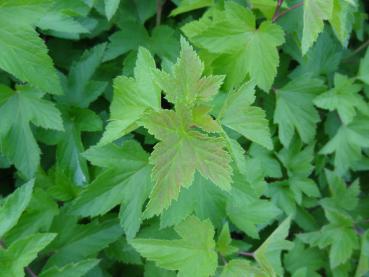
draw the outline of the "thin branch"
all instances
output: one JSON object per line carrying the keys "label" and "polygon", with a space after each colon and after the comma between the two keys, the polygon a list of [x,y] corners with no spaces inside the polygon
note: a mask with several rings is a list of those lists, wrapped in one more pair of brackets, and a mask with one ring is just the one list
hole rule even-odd
{"label": "thin branch", "polygon": [[241,256],[252,257],[254,258],[254,253],[252,252],[242,252],[244,251],[237,253]]}
{"label": "thin branch", "polygon": [[349,55],[343,60],[348,60],[350,59],[359,53],[363,50],[367,48],[369,45],[369,39],[366,41],[356,49]]}
{"label": "thin branch", "polygon": [[156,26],[159,26],[161,22],[162,14],[163,5],[165,4],[166,0],[156,0],[156,12],[157,10],[156,17]]}
{"label": "thin branch", "polygon": [[274,14],[272,18],[272,22],[273,22],[277,19],[275,18],[278,18],[280,10],[284,0],[278,0],[276,8]]}
{"label": "thin branch", "polygon": [[287,9],[282,12],[277,14],[278,15],[273,16],[272,22],[275,22],[276,21],[281,17],[285,16],[287,13],[300,7],[303,6],[304,2],[302,1],[298,3],[294,5],[293,5]]}
{"label": "thin branch", "polygon": [[[31,268],[27,266],[26,268],[25,266],[25,269],[27,273],[30,277],[38,277],[32,270]],[[4,241],[2,240],[0,240],[0,247],[5,249],[6,247],[6,245]]]}

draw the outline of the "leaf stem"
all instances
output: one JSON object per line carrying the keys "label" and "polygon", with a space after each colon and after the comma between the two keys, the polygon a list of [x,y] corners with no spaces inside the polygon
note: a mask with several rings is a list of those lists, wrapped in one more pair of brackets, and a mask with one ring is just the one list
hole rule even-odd
{"label": "leaf stem", "polygon": [[344,61],[346,61],[352,58],[352,57],[356,55],[369,46],[369,39],[367,40],[361,45],[357,48],[344,59]]}
{"label": "leaf stem", "polygon": [[277,12],[277,8],[278,8],[278,12],[277,14],[275,13],[273,17],[272,22],[276,22],[279,18],[284,16],[289,12],[302,6],[303,6],[304,2],[302,1],[298,3],[293,5],[282,12],[280,13],[279,14],[280,6],[279,9],[277,4],[276,12]]}
{"label": "leaf stem", "polygon": [[161,22],[162,14],[163,5],[165,4],[166,0],[156,0],[156,11],[157,9],[156,18],[156,26],[159,26]]}
{"label": "leaf stem", "polygon": [[284,0],[278,0],[276,8],[274,14],[272,18],[272,22],[275,22],[276,18],[278,18],[280,10]]}
{"label": "leaf stem", "polygon": [[252,252],[246,252],[242,251],[238,253],[240,256],[253,257],[254,259],[254,253]]}

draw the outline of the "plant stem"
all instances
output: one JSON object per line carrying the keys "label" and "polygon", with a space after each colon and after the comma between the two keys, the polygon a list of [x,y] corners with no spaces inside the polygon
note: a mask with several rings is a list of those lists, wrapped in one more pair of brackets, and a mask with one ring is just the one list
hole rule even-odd
{"label": "plant stem", "polygon": [[242,256],[250,257],[254,257],[254,253],[252,252],[239,252],[238,254]]}
{"label": "plant stem", "polygon": [[272,22],[274,22],[279,15],[279,12],[283,3],[284,0],[278,0],[276,8],[274,14],[272,18]]}
{"label": "plant stem", "polygon": [[163,5],[165,4],[166,0],[156,0],[156,11],[157,9],[156,18],[156,26],[159,26],[161,22],[162,12]]}
{"label": "plant stem", "polygon": [[356,49],[349,55],[344,59],[347,60],[348,60],[354,56],[359,53],[363,50],[369,46],[369,39],[366,41]]}
{"label": "plant stem", "polygon": [[[273,22],[277,21],[279,18],[284,16],[289,12],[302,6],[303,6],[304,2],[302,1],[292,6],[280,13],[279,12],[280,7],[278,10],[278,14],[274,14],[272,21]],[[277,9],[276,10],[277,12]]]}

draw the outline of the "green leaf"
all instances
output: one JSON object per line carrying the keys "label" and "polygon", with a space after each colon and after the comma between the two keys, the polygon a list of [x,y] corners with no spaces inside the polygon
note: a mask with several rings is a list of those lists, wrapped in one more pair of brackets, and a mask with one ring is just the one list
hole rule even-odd
{"label": "green leaf", "polygon": [[45,248],[56,236],[56,234],[47,233],[43,234],[34,234],[24,238],[19,239],[13,243],[6,249],[0,249],[0,276],[18,277],[25,276],[24,271],[24,267],[28,266],[37,256],[38,252]]}
{"label": "green leaf", "polygon": [[365,112],[368,111],[367,104],[364,100],[359,93],[361,90],[361,85],[357,84],[354,84],[354,81],[343,75],[337,73],[334,80],[335,84],[334,88],[318,96],[314,100],[314,104],[319,107],[330,111],[337,110],[340,117],[344,124],[349,124],[353,119],[356,116],[357,110]]}
{"label": "green leaf", "polygon": [[31,180],[19,188],[9,196],[5,200],[0,207],[0,238],[4,236],[10,229],[16,225],[24,210],[25,210],[31,199],[34,184],[34,180]]}
{"label": "green leaf", "polygon": [[89,104],[95,100],[105,89],[108,83],[101,81],[95,81],[93,78],[98,68],[102,62],[103,56],[107,45],[103,43],[85,51],[77,61],[72,64],[67,79],[63,79],[62,85],[63,83],[64,95],[57,98],[61,102],[73,106],[83,108],[87,108]]}
{"label": "green leaf", "polygon": [[149,133],[154,135],[160,142],[156,144],[150,158],[150,162],[153,166],[152,177],[155,183],[148,205],[145,212],[147,217],[159,214],[165,209],[169,207],[170,203],[178,197],[181,187],[187,187],[191,186],[196,171],[222,189],[226,190],[230,189],[232,170],[230,166],[230,159],[229,155],[225,150],[225,143],[223,139],[219,137],[211,137],[192,129],[190,123],[184,114],[177,112],[166,110],[159,112],[150,113],[144,121],[144,126],[148,129]]}
{"label": "green leaf", "polygon": [[226,256],[231,255],[237,252],[238,250],[238,248],[231,245],[232,243],[232,239],[231,237],[228,223],[225,223],[219,235],[216,245],[216,249],[221,255]]}
{"label": "green leaf", "polygon": [[198,24],[199,28],[193,28],[190,23],[182,28],[184,33],[197,45],[215,54],[226,54],[223,56],[218,56],[222,64],[232,64],[232,68],[226,69],[225,73],[229,73],[228,70],[235,70],[234,74],[238,75],[232,85],[239,85],[245,78],[247,73],[252,78],[261,89],[268,91],[271,87],[277,72],[277,68],[279,63],[279,57],[277,47],[284,43],[284,32],[279,26],[268,21],[263,21],[257,30],[255,26],[255,17],[250,10],[246,9],[238,4],[231,2],[226,2],[224,11],[215,13],[213,20],[200,25]]}
{"label": "green leaf", "polygon": [[367,231],[362,235],[361,240],[361,249],[359,261],[356,270],[355,277],[365,276],[369,271],[369,240],[368,236],[369,232]]}
{"label": "green leaf", "polygon": [[335,153],[334,164],[338,173],[342,175],[353,165],[353,163],[360,160],[362,156],[361,149],[369,147],[369,142],[367,138],[369,134],[369,130],[367,122],[368,118],[363,116],[357,116],[353,122],[348,125],[342,125],[338,130],[334,136],[320,151],[321,154],[328,154]]}
{"label": "green leaf", "polygon": [[320,276],[315,272],[325,266],[326,259],[322,251],[316,248],[309,247],[305,247],[305,245],[298,239],[294,241],[294,246],[284,257],[284,263],[287,269],[291,273],[296,273],[300,269],[304,268],[307,273],[305,276],[312,276],[316,277]]}
{"label": "green leaf", "polygon": [[[136,143],[132,141],[127,141],[121,148],[113,145],[93,148],[87,151],[87,156],[93,163],[97,162],[100,166],[107,167],[92,183],[87,186],[77,198],[70,209],[73,214],[92,217],[105,214],[116,206],[121,205],[119,217],[122,225],[128,238],[133,238],[139,229],[142,219],[142,207],[149,194],[151,187],[150,173],[152,168],[148,166],[148,158],[146,152]],[[116,161],[110,157],[104,155],[108,154],[115,150]],[[103,161],[100,160],[102,156],[106,157]],[[104,161],[110,159],[109,163]]]}
{"label": "green leaf", "polygon": [[226,101],[221,120],[222,124],[236,131],[252,141],[253,141],[263,146],[268,149],[272,149],[273,147],[269,128],[265,113],[260,107],[251,106],[255,100],[255,91],[253,83],[247,83],[240,88],[240,89],[229,95]]}
{"label": "green leaf", "polygon": [[212,184],[212,182],[206,179],[197,173],[195,176],[193,183],[190,188],[183,188],[177,200],[172,202],[168,209],[161,214],[160,221],[160,227],[162,228],[178,224],[188,216],[193,213],[199,218],[203,220],[209,218],[214,226],[219,226],[222,222],[225,216],[225,207],[226,197],[224,192]]}
{"label": "green leaf", "polygon": [[325,89],[322,81],[318,79],[299,78],[291,81],[282,88],[276,91],[276,108],[274,114],[274,122],[279,125],[279,139],[286,148],[290,143],[296,130],[303,142],[308,143],[312,141],[316,132],[316,123],[320,121],[319,115],[313,104],[314,97]]}
{"label": "green leaf", "polygon": [[217,266],[217,255],[215,251],[214,233],[214,229],[209,220],[202,221],[192,215],[176,226],[175,230],[181,238],[174,240],[144,239],[135,239],[130,242],[134,248],[143,256],[149,260],[155,262],[157,266],[170,270],[179,270],[178,276],[184,277],[192,275],[202,277],[206,277],[214,274]]}
{"label": "green leaf", "polygon": [[249,182],[241,175],[237,174],[234,178],[234,182],[229,196],[228,197],[226,211],[231,221],[239,228],[252,238],[259,238],[258,231],[266,225],[271,223],[280,213],[280,211],[270,200],[260,199],[254,184]]}
{"label": "green leaf", "polygon": [[4,237],[7,242],[11,242],[15,241],[21,237],[28,236],[34,233],[48,231],[54,218],[59,212],[57,203],[53,200],[49,194],[39,188],[35,187],[32,197],[24,213],[20,217],[18,222]]}
{"label": "green leaf", "polygon": [[40,161],[40,150],[34,137],[31,128],[30,123],[45,129],[52,129],[62,131],[64,130],[63,124],[59,110],[55,108],[54,104],[47,100],[42,99],[44,94],[26,87],[19,87],[18,91],[13,91],[0,89],[0,98],[2,98],[0,109],[1,118],[0,119],[0,150],[25,176],[29,178],[33,176]]}
{"label": "green leaf", "polygon": [[304,10],[303,21],[304,23],[302,39],[302,52],[304,56],[317,39],[319,34],[323,31],[324,27],[324,20],[329,20],[331,17],[333,9],[333,0],[305,0],[303,6]]}
{"label": "green leaf", "polygon": [[331,18],[330,17],[329,21],[337,37],[343,46],[347,46],[355,20],[355,10],[356,12],[355,4],[353,5],[354,0],[333,0],[333,6]]}
{"label": "green leaf", "polygon": [[[48,55],[46,46],[35,30],[33,26],[42,14],[46,12],[52,2],[49,0],[18,0],[14,1],[6,1],[0,5],[0,25],[4,27],[0,31],[0,68],[10,73],[23,82],[29,82],[32,86],[45,92],[56,94],[61,94],[61,87],[51,59]],[[11,20],[17,18],[19,20]]]}
{"label": "green leaf", "polygon": [[264,271],[257,267],[251,264],[249,261],[245,260],[237,259],[233,259],[225,265],[222,272],[220,276],[222,277],[226,277],[243,276],[247,274],[246,276],[260,277],[264,277],[269,276]]}
{"label": "green leaf", "polygon": [[70,263],[75,263],[87,258],[92,258],[96,256],[98,252],[107,247],[111,243],[115,241],[122,236],[123,231],[116,220],[109,220],[100,222],[94,221],[88,224],[76,224],[75,219],[69,215],[63,215],[55,221],[52,229],[54,228],[60,233],[66,234],[57,238],[49,248],[49,250],[56,253],[49,258],[44,268],[46,270],[55,267],[62,267],[67,265]]}
{"label": "green leaf", "polygon": [[351,218],[344,214],[339,212],[340,211],[329,209],[325,209],[326,215],[331,223],[324,226],[321,230],[309,233],[299,235],[299,238],[306,243],[310,244],[312,246],[318,246],[321,250],[330,246],[329,255],[330,267],[333,269],[348,261],[352,255],[354,250],[359,248],[359,243],[357,235],[353,227],[353,223]]}
{"label": "green leaf", "polygon": [[369,47],[368,50],[366,52],[365,56],[361,59],[360,64],[358,75],[358,78],[365,83],[369,85]]}
{"label": "green leaf", "polygon": [[164,72],[160,72],[157,74],[159,87],[164,91],[168,101],[176,105],[184,105],[192,107],[196,104],[202,104],[211,101],[218,92],[225,76],[210,76],[202,77],[204,66],[197,54],[186,40],[182,36],[181,41],[181,50],[179,58],[173,68],[171,75]]}
{"label": "green leaf", "polygon": [[291,222],[291,218],[289,217],[282,222],[259,248],[255,251],[254,255],[256,260],[263,270],[267,271],[269,276],[273,276],[277,275],[279,276],[283,276],[283,269],[281,263],[281,252],[284,250],[288,250],[293,247],[293,243],[284,239],[288,236],[288,234]]}
{"label": "green leaf", "polygon": [[105,8],[105,12],[108,19],[109,21],[113,17],[117,10],[119,6],[120,2],[120,0],[104,0]]}
{"label": "green leaf", "polygon": [[99,260],[93,259],[88,259],[75,263],[71,263],[65,266],[58,268],[60,267],[53,267],[47,270],[43,271],[42,272],[39,276],[42,277],[80,277],[85,276],[86,272],[87,273],[99,263]]}
{"label": "green leaf", "polygon": [[122,76],[117,77],[114,81],[114,92],[113,101],[110,108],[110,121],[100,142],[101,145],[114,141],[137,127],[136,121],[140,119],[146,110],[156,110],[160,109],[160,90],[154,82],[154,78],[153,71],[156,67],[155,62],[149,51],[140,47],[134,73],[135,79]]}
{"label": "green leaf", "polygon": [[170,16],[174,16],[191,11],[199,9],[210,6],[215,2],[212,0],[181,0],[180,5],[176,8],[171,11]]}

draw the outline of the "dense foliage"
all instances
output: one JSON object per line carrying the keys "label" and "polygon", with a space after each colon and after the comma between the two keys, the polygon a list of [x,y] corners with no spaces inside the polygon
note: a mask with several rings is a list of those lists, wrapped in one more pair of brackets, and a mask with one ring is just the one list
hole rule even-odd
{"label": "dense foliage", "polygon": [[369,49],[368,0],[87,0],[0,0],[0,277],[38,276],[43,277],[173,276],[188,277],[290,276],[299,277],[330,276],[369,276]]}

